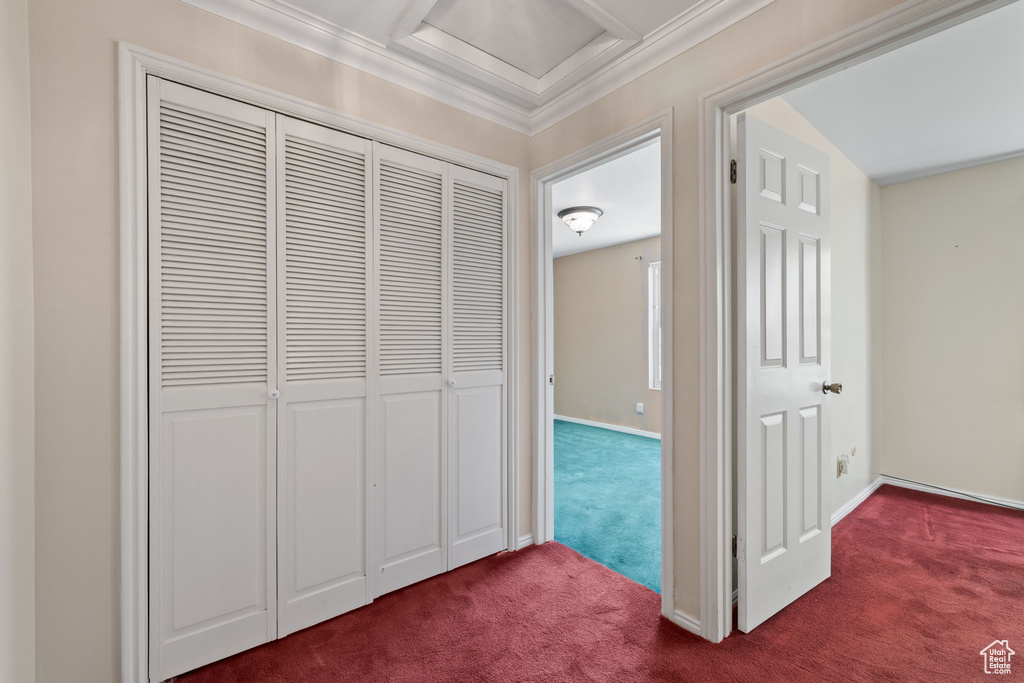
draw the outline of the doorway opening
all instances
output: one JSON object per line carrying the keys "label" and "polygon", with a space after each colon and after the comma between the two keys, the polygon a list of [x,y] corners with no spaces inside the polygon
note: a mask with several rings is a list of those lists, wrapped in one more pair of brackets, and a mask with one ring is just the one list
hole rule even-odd
{"label": "doorway opening", "polygon": [[[535,346],[537,354],[536,409],[534,542],[555,540],[662,594],[663,614],[672,615],[671,424],[671,351],[671,112],[666,112],[533,172],[537,202],[535,242]],[[566,209],[589,209],[593,222],[583,233]]]}
{"label": "doorway opening", "polygon": [[[553,184],[552,199],[554,405],[554,540],[653,590],[660,591],[661,369],[661,267],[660,148],[656,137],[618,157]],[[578,221],[594,222],[587,228]]]}
{"label": "doorway opening", "polygon": [[[750,87],[744,81],[708,97],[706,115],[723,117],[717,151],[730,150],[736,166],[731,194],[729,172],[716,174],[714,186],[725,191],[716,218],[732,218],[718,251],[735,271],[723,300],[734,328],[725,334],[725,354],[736,357],[735,374],[721,383],[736,420],[726,431],[725,508],[739,557],[718,556],[727,582],[716,605],[726,633],[732,628],[727,595],[738,597],[739,628],[747,632],[829,576],[830,544],[821,542],[817,556],[800,554],[884,483],[1024,509],[1017,457],[1022,443],[1003,402],[987,400],[1024,371],[1014,350],[1024,341],[1024,327],[1002,315],[1022,293],[1014,264],[1021,258],[1019,187],[1024,141],[1004,124],[1020,117],[1024,101],[998,79],[1008,63],[1023,63],[1016,37],[1024,23],[1024,3],[968,3],[913,35],[864,53],[839,71],[825,60],[783,85]],[[780,390],[771,379],[810,370]],[[800,562],[798,572],[770,570],[787,559]],[[801,220],[811,216],[827,220],[824,231]],[[967,352],[980,344],[987,348],[982,358]],[[971,357],[969,362],[948,364],[949,357]],[[899,377],[921,378],[904,387]]]}

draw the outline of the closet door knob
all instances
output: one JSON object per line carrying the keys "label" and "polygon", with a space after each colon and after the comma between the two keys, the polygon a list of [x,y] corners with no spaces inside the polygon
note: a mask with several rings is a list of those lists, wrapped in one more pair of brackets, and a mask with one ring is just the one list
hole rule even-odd
{"label": "closet door knob", "polygon": [[278,399],[280,396],[280,391],[277,389],[273,389],[269,391],[269,398],[272,399]]}
{"label": "closet door knob", "polygon": [[456,383],[456,381],[454,378],[450,378],[448,383],[449,387],[455,387]]}
{"label": "closet door knob", "polygon": [[830,383],[826,381],[822,385],[823,393],[828,394],[828,393],[841,394],[843,388],[841,383]]}

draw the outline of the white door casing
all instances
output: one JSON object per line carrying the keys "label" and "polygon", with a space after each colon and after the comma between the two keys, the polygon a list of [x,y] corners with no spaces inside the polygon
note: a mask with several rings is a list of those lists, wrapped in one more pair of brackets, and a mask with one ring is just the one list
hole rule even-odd
{"label": "white door casing", "polygon": [[823,391],[823,383],[830,380],[830,313],[829,156],[741,113],[738,119],[737,271],[738,393],[738,613],[740,630],[748,632],[830,576],[831,556],[829,437],[829,399]]}
{"label": "white door casing", "polygon": [[276,402],[268,394],[275,385],[275,280],[267,276],[276,269],[272,233],[275,216],[273,185],[274,114],[255,107],[151,77],[148,81],[149,206],[150,538],[150,677],[160,681],[276,637]]}
{"label": "white door casing", "polygon": [[283,636],[365,604],[372,599],[366,549],[370,531],[372,485],[368,463],[368,380],[374,367],[368,349],[375,345],[368,333],[367,283],[373,268],[370,240],[372,142],[368,140],[277,114],[277,233],[279,298],[278,365],[281,369],[278,457],[279,602],[279,636]]}

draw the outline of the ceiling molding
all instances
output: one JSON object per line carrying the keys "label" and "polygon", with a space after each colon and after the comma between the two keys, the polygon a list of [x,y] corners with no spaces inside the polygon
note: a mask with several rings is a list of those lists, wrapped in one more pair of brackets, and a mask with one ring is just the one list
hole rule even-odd
{"label": "ceiling molding", "polygon": [[611,35],[621,40],[636,42],[641,40],[642,36],[591,0],[564,0],[569,4],[596,23],[601,26]]}
{"label": "ceiling molding", "polygon": [[396,52],[381,44],[314,16],[278,0],[181,0],[186,3],[318,54],[523,133],[530,133],[530,111],[474,86],[456,82],[442,72]]}
{"label": "ceiling molding", "polygon": [[1010,152],[992,155],[941,165],[915,169],[911,171],[880,176],[874,179],[879,186],[883,187],[967,169],[1014,159],[1024,156],[1024,150],[1016,150]]}
{"label": "ceiling molding", "polygon": [[774,0],[704,0],[644,37],[603,9],[595,0],[565,0],[606,31],[539,79],[422,22],[438,0],[416,0],[399,20],[387,45],[332,23],[281,0],[181,0],[186,3],[293,44],[525,134],[535,134],[565,118],[761,8]]}
{"label": "ceiling molding", "polygon": [[634,49],[577,84],[558,97],[531,112],[531,133],[535,135],[702,42],[769,4],[775,0],[704,0],[697,5],[651,33]]}

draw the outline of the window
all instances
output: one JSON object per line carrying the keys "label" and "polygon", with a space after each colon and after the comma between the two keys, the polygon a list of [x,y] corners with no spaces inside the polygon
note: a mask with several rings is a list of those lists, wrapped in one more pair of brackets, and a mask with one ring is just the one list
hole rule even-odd
{"label": "window", "polygon": [[649,265],[648,272],[648,329],[649,359],[649,378],[650,388],[658,390],[662,389],[662,319],[661,296],[661,262],[654,262]]}

